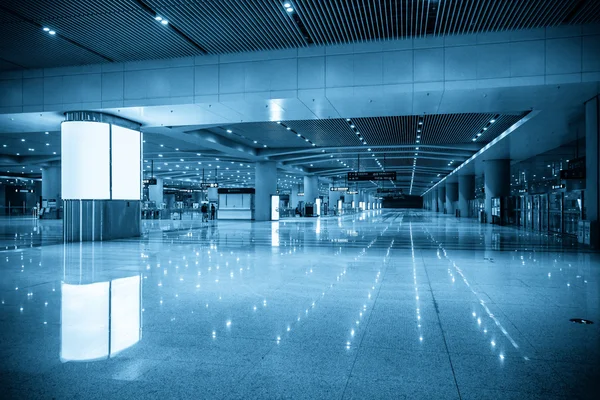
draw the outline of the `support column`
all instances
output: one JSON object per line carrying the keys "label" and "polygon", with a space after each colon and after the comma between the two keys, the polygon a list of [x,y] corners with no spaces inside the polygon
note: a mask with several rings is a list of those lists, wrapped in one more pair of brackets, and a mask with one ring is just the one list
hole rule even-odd
{"label": "support column", "polygon": [[443,213],[444,213],[446,197],[446,189],[445,182],[443,182],[437,185],[437,191],[438,197],[437,195],[438,208],[438,212]]}
{"label": "support column", "polygon": [[475,198],[475,175],[461,175],[458,177],[459,181],[458,185],[459,193],[458,206],[460,213],[461,218],[469,218],[469,201]]}
{"label": "support column", "polygon": [[293,185],[291,189],[290,199],[290,203],[289,205],[292,209],[296,210],[295,209],[298,205],[299,200],[298,193],[298,186],[294,185]]}
{"label": "support column", "polygon": [[[339,200],[341,196],[341,192],[333,191],[329,190],[328,197],[329,209],[332,210],[338,206],[338,200]],[[330,189],[335,186],[333,184],[328,184]]]}
{"label": "support column", "polygon": [[484,162],[484,173],[485,195],[485,211],[488,223],[492,222],[491,210],[492,198],[510,196],[510,160],[506,159],[502,159],[500,160],[488,160]]}
{"label": "support column", "polygon": [[448,182],[446,185],[446,207],[447,213],[451,215],[455,215],[456,203],[458,200],[458,182]]}
{"label": "support column", "polygon": [[586,149],[586,187],[584,201],[586,209],[586,220],[594,222],[595,232],[591,232],[592,247],[598,247],[599,243],[600,229],[599,225],[600,215],[600,142],[599,138],[600,132],[600,96],[597,96],[585,103]]}
{"label": "support column", "polygon": [[152,185],[148,187],[148,196],[150,201],[155,201],[157,208],[160,208],[162,203],[164,202],[164,193],[163,178],[156,178],[156,185]]}
{"label": "support column", "polygon": [[317,197],[319,197],[318,178],[317,176],[304,176],[304,203],[309,202],[314,204]]}
{"label": "support column", "polygon": [[[42,168],[42,183],[41,192],[42,202],[41,206],[59,210],[62,206],[61,181],[61,170],[60,166],[51,166]],[[57,215],[57,219],[62,216]]]}
{"label": "support column", "polygon": [[271,195],[277,195],[277,167],[276,162],[272,161],[256,162],[255,193],[255,221],[267,221],[271,220]]}
{"label": "support column", "polygon": [[64,209],[63,226],[64,240],[68,242],[79,241],[100,241],[141,236],[141,198],[142,186],[141,171],[142,139],[139,124],[117,117],[97,112],[79,111],[66,113],[66,119],[61,126],[61,191]]}

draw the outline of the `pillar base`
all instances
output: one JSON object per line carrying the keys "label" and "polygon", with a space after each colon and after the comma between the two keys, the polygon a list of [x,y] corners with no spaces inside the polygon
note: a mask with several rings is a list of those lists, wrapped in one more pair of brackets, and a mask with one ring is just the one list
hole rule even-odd
{"label": "pillar base", "polygon": [[64,200],[63,233],[65,242],[101,241],[141,236],[141,201],[115,200]]}

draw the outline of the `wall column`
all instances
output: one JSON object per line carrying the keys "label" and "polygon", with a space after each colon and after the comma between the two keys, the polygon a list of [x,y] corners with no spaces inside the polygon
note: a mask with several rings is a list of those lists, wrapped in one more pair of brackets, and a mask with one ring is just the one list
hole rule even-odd
{"label": "wall column", "polygon": [[592,241],[595,237],[595,242],[590,244],[595,247],[599,246],[600,226],[600,191],[600,142],[599,138],[600,132],[600,96],[597,96],[585,103],[586,155],[586,187],[584,200],[586,209],[586,220],[595,222],[596,227],[595,234],[592,234]]}
{"label": "wall column", "polygon": [[492,222],[491,210],[492,198],[510,196],[510,160],[506,159],[502,159],[500,160],[488,160],[484,162],[484,173],[485,195],[485,211],[488,223]]}
{"label": "wall column", "polygon": [[456,203],[458,200],[458,182],[448,182],[446,185],[446,205],[447,213],[451,215],[455,215]]}
{"label": "wall column", "polygon": [[438,212],[443,213],[444,213],[446,197],[446,189],[445,182],[442,182],[438,184],[437,189],[437,194]]}
{"label": "wall column", "polygon": [[475,193],[475,175],[459,175],[458,179],[459,179],[458,187],[459,191],[458,208],[460,211],[461,218],[469,218],[469,201],[474,199]]}
{"label": "wall column", "polygon": [[304,176],[304,201],[305,203],[309,202],[315,204],[315,200],[319,195],[318,180],[318,176]]}
{"label": "wall column", "polygon": [[290,198],[289,206],[293,209],[295,210],[295,209],[298,205],[299,200],[298,193],[298,185],[292,185],[291,191]]}
{"label": "wall column", "polygon": [[271,195],[277,195],[277,167],[276,162],[272,161],[256,162],[255,193],[255,221],[271,221]]}
{"label": "wall column", "polygon": [[[338,202],[341,196],[341,192],[329,190],[328,197],[329,209],[333,210],[335,205],[336,209],[337,208]],[[329,184],[329,189],[331,189],[335,185],[333,184]]]}
{"label": "wall column", "polygon": [[156,185],[152,185],[148,186],[148,196],[150,201],[154,201],[158,209],[164,201],[164,193],[163,178],[156,178]]}

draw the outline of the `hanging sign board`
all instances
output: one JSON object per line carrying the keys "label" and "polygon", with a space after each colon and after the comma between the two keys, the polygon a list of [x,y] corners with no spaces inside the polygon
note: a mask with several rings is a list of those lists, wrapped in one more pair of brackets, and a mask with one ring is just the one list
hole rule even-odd
{"label": "hanging sign board", "polygon": [[200,185],[202,189],[214,188],[218,188],[219,187],[218,183],[201,183]]}
{"label": "hanging sign board", "polygon": [[255,193],[255,189],[253,188],[219,188],[218,190],[218,194],[253,194]]}
{"label": "hanging sign board", "polygon": [[335,191],[346,192],[350,189],[347,187],[330,187],[330,191]]}
{"label": "hanging sign board", "polygon": [[143,184],[148,186],[153,185],[157,185],[157,179],[153,177],[154,178],[147,178],[143,180]]}
{"label": "hanging sign board", "polygon": [[383,180],[396,180],[396,171],[384,171],[382,172],[349,172],[347,177],[348,181],[367,181],[376,180],[374,181]]}

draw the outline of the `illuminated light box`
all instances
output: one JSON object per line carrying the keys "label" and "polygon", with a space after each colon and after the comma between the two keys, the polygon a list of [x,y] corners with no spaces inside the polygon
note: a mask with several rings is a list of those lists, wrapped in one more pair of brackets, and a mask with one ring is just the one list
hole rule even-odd
{"label": "illuminated light box", "polygon": [[62,284],[61,327],[61,351],[60,358],[62,362],[73,361],[90,361],[104,359],[114,356],[119,352],[134,345],[141,340],[141,291],[141,284],[140,275],[136,276],[85,285]]}
{"label": "illuminated light box", "polygon": [[64,121],[61,127],[61,155],[62,199],[67,200],[141,200],[141,132],[106,123],[86,121]]}
{"label": "illuminated light box", "polygon": [[114,125],[112,125],[111,147],[112,185],[112,200],[140,200],[141,186],[141,132]]}
{"label": "illuminated light box", "polygon": [[66,200],[71,199],[110,199],[110,125],[105,123],[74,121],[62,122],[61,131],[61,164],[62,198]]}

